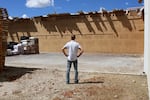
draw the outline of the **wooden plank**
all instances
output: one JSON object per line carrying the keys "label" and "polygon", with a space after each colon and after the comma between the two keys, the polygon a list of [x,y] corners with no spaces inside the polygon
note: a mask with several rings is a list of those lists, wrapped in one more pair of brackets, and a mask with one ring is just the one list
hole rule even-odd
{"label": "wooden plank", "polygon": [[7,20],[8,18],[8,14],[6,9],[4,8],[0,8],[0,71],[2,71],[4,66],[5,61],[5,57],[7,44],[6,39],[7,41],[7,34],[6,34],[8,31],[8,20]]}

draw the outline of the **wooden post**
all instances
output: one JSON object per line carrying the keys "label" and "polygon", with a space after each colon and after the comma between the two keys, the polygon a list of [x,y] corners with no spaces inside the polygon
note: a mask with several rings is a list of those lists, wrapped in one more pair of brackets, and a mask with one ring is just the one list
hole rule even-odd
{"label": "wooden post", "polygon": [[6,51],[7,41],[8,27],[8,17],[7,10],[3,8],[0,8],[0,71],[2,71],[5,63],[5,59]]}
{"label": "wooden post", "polygon": [[150,25],[150,11],[149,13],[150,5],[149,7],[150,3],[150,0],[145,0],[144,3],[144,8],[145,6],[144,11],[145,11],[144,14],[145,18],[144,19],[145,28],[144,29],[144,70],[147,75],[148,86],[149,94],[149,99],[150,97],[150,27],[149,29]]}

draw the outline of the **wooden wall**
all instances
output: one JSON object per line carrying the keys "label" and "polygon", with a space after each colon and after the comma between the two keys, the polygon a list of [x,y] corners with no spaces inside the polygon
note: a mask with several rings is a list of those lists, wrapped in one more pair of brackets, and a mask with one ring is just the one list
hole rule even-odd
{"label": "wooden wall", "polygon": [[118,11],[120,12],[113,12],[104,14],[100,13],[78,14],[80,15],[60,14],[48,15],[48,17],[40,17],[42,16],[35,17],[31,19],[15,19],[9,22],[9,32],[8,41],[18,41],[20,40],[20,36],[33,36],[39,38],[39,46],[40,52],[60,52],[62,47],[66,42],[70,40],[70,35],[72,34],[76,34],[77,36],[77,41],[80,42],[85,52],[96,53],[107,53],[128,54],[143,54],[144,50],[144,24],[142,18],[138,17],[136,12],[131,12],[127,14],[122,11]]}

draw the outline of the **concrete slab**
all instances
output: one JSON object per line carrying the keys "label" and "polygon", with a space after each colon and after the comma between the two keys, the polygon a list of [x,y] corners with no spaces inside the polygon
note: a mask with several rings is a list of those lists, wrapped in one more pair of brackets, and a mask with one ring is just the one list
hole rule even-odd
{"label": "concrete slab", "polygon": [[[143,62],[143,55],[127,55],[101,54],[87,54],[85,53],[78,59],[79,63],[79,71],[88,72],[93,72],[108,73],[130,74],[134,74],[139,75],[143,74],[144,67]],[[38,68],[59,69],[65,71],[66,69],[66,62],[67,60],[65,56],[61,53],[43,53],[39,54],[27,55],[7,56],[6,58],[5,65],[8,66],[22,67],[31,68]],[[70,69],[73,70],[73,69],[74,68]]]}

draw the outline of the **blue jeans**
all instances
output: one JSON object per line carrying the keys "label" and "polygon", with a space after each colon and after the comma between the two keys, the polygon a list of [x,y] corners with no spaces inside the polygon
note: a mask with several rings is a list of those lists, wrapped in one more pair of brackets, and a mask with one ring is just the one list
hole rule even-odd
{"label": "blue jeans", "polygon": [[77,81],[78,83],[78,61],[77,60],[73,61],[69,61],[68,59],[67,63],[67,67],[66,78],[66,82],[69,83],[70,81],[70,71],[72,63],[73,63],[74,67],[75,74],[75,78],[74,78],[76,83]]}

